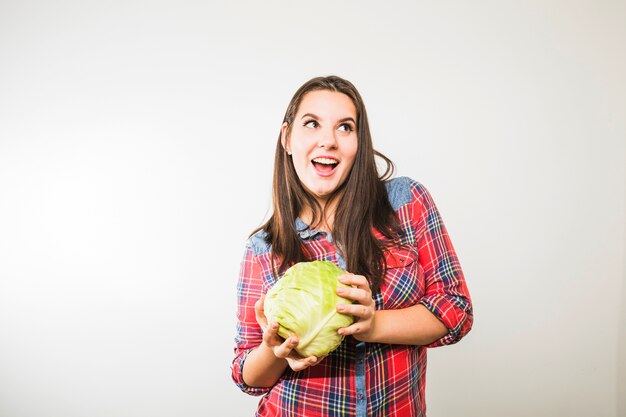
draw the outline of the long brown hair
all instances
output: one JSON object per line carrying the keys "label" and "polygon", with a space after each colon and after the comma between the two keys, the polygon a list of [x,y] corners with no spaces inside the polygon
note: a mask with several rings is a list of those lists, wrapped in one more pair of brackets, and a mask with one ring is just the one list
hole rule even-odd
{"label": "long brown hair", "polygon": [[[304,96],[311,91],[324,90],[342,93],[351,99],[356,109],[358,145],[354,163],[345,181],[333,192],[328,201],[338,200],[332,232],[334,242],[345,260],[348,271],[368,277],[373,291],[379,289],[385,270],[384,251],[389,242],[396,240],[400,229],[394,212],[388,200],[384,182],[392,176],[395,167],[391,161],[373,148],[366,110],[360,94],[350,82],[337,76],[315,77],[308,81],[297,90],[290,102],[283,120],[287,125],[286,136],[289,137],[293,121]],[[265,224],[255,231],[263,230],[266,234],[265,240],[271,247],[273,257],[281,260],[277,273],[281,273],[294,263],[311,259],[300,239],[294,223],[304,207],[310,207],[312,212],[312,226],[324,219],[324,210],[317,201],[303,186],[298,177],[291,159],[282,145],[280,133],[276,147],[273,181],[273,214]],[[385,171],[379,176],[376,164],[376,157],[382,159],[386,165]],[[380,240],[375,236],[373,227],[384,237]]]}

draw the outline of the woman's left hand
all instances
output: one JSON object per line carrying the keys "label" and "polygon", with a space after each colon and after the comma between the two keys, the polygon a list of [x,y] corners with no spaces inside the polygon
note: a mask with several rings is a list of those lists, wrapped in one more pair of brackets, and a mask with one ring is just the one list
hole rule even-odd
{"label": "woman's left hand", "polygon": [[345,314],[355,316],[355,322],[351,325],[347,327],[339,329],[338,333],[344,335],[351,335],[356,339],[360,341],[367,341],[371,338],[374,328],[374,322],[376,309],[369,283],[364,276],[347,273],[338,277],[339,281],[351,287],[338,286],[336,291],[339,296],[349,299],[354,300],[355,304],[338,304],[336,308],[338,312]]}

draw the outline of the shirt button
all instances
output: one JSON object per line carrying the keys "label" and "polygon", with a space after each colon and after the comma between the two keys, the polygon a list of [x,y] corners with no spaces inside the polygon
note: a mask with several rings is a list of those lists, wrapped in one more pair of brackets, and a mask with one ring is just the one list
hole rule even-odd
{"label": "shirt button", "polygon": [[362,400],[364,398],[364,394],[360,392],[357,395],[357,399],[360,400]]}

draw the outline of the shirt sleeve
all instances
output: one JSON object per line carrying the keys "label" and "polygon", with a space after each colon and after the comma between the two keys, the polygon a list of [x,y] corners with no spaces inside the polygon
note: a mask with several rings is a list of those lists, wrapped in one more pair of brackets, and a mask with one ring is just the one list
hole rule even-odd
{"label": "shirt sleeve", "polygon": [[248,242],[241,265],[237,288],[237,318],[235,344],[234,352],[235,356],[231,366],[232,378],[236,385],[244,392],[251,395],[261,395],[268,392],[270,388],[249,387],[243,380],[243,369],[245,361],[249,353],[262,342],[262,331],[256,320],[254,305],[263,293],[263,282],[261,270],[250,243]]}
{"label": "shirt sleeve", "polygon": [[448,329],[448,334],[426,347],[437,347],[456,343],[470,331],[473,323],[473,315],[471,299],[460,264],[438,210],[429,193],[423,185],[415,182],[411,185],[412,199],[410,203],[410,209],[416,242],[418,247],[418,259],[423,269],[425,284],[425,291],[421,303],[443,323]]}

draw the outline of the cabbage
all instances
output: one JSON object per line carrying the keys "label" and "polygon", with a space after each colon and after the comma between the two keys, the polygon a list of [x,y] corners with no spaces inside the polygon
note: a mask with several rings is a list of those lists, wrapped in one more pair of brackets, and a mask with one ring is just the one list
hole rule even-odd
{"label": "cabbage", "polygon": [[353,301],[336,295],[336,287],[346,285],[338,281],[338,277],[346,272],[329,261],[298,262],[287,270],[282,278],[267,292],[264,304],[265,315],[269,322],[275,322],[279,324],[278,334],[285,339],[294,334],[298,336],[299,342],[295,350],[304,357],[313,356],[320,357],[328,354],[340,345],[344,337],[337,333],[338,329],[352,324],[354,320],[352,316],[338,313],[335,306],[340,303],[351,303]]}

